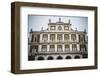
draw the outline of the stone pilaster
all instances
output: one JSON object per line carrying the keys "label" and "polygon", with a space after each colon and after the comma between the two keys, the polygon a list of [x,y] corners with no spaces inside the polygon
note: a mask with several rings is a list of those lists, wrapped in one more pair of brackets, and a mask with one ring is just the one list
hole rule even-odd
{"label": "stone pilaster", "polygon": [[77,44],[77,51],[80,51],[80,44]]}
{"label": "stone pilaster", "polygon": [[57,43],[57,34],[55,34],[55,40]]}
{"label": "stone pilaster", "polygon": [[69,34],[69,39],[71,42],[71,34]]}
{"label": "stone pilaster", "polygon": [[42,45],[39,45],[38,47],[38,51],[41,52]]}
{"label": "stone pilaster", "polygon": [[79,40],[79,36],[80,35],[76,34],[76,39],[78,43]]}
{"label": "stone pilaster", "polygon": [[62,35],[63,41],[64,43],[64,34]]}
{"label": "stone pilaster", "polygon": [[65,44],[63,44],[62,49],[63,47],[63,52],[65,52]]}
{"label": "stone pilaster", "polygon": [[55,44],[55,52],[57,52],[57,44]]}
{"label": "stone pilaster", "polygon": [[47,45],[47,52],[49,52],[50,46],[51,45]]}
{"label": "stone pilaster", "polygon": [[72,44],[70,44],[70,51],[72,51]]}
{"label": "stone pilaster", "polygon": [[42,34],[40,34],[40,43],[42,40]]}
{"label": "stone pilaster", "polygon": [[50,34],[48,34],[48,42],[50,42]]}

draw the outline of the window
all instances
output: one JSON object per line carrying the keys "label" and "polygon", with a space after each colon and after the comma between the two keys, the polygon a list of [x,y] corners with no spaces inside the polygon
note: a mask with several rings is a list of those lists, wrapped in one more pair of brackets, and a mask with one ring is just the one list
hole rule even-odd
{"label": "window", "polygon": [[51,56],[50,56],[46,59],[48,60],[52,60],[55,59]]}
{"label": "window", "polygon": [[69,38],[69,34],[65,34],[64,36],[64,40],[68,40]]}
{"label": "window", "polygon": [[66,59],[71,59],[71,56],[67,56]]}
{"label": "window", "polygon": [[47,46],[46,45],[42,45],[42,47],[41,51],[46,52],[47,50]]}
{"label": "window", "polygon": [[65,51],[69,51],[70,50],[69,45],[65,45]]}
{"label": "window", "polygon": [[64,58],[62,56],[58,56],[57,59],[59,59],[59,60]]}
{"label": "window", "polygon": [[51,30],[55,30],[55,26],[51,26],[50,29]]}
{"label": "window", "polygon": [[47,34],[43,34],[43,36],[42,40],[48,40],[48,35]]}
{"label": "window", "polygon": [[85,36],[83,35],[79,35],[79,41],[81,42],[85,41]]}
{"label": "window", "polygon": [[73,58],[77,59],[80,59],[80,56],[76,56]]}
{"label": "window", "polygon": [[38,52],[38,46],[37,45],[33,45],[32,49],[32,53],[34,53]]}
{"label": "window", "polygon": [[62,34],[58,34],[57,36],[57,40],[62,40]]}
{"label": "window", "polygon": [[44,57],[40,56],[39,58],[38,56],[38,60],[44,60]]}
{"label": "window", "polygon": [[53,52],[55,51],[55,46],[54,45],[50,45],[50,50],[48,51]]}
{"label": "window", "polygon": [[84,45],[80,45],[80,50],[82,51],[86,51],[86,46]]}
{"label": "window", "polygon": [[69,30],[69,27],[68,26],[64,26],[64,30]]}
{"label": "window", "polygon": [[59,25],[58,30],[62,30],[62,27],[60,26]]}
{"label": "window", "polygon": [[76,44],[72,44],[72,49],[73,51],[77,51],[77,47]]}
{"label": "window", "polygon": [[57,51],[60,52],[62,52],[62,45],[58,45],[57,47]]}
{"label": "window", "polygon": [[72,34],[71,37],[71,38],[74,42],[76,39],[76,34]]}
{"label": "window", "polygon": [[50,40],[53,40],[51,41],[55,40],[55,34],[50,34]]}
{"label": "window", "polygon": [[35,34],[33,35],[32,36],[32,42],[39,42],[39,34]]}

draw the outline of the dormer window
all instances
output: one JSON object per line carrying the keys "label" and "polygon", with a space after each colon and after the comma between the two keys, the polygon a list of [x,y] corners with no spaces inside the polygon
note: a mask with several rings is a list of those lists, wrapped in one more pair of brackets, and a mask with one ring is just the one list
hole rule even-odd
{"label": "dormer window", "polygon": [[64,30],[69,30],[69,27],[68,26],[64,26]]}
{"label": "dormer window", "polygon": [[55,30],[55,26],[51,26],[50,29],[51,30]]}
{"label": "dormer window", "polygon": [[60,26],[59,25],[58,30],[62,30],[62,27]]}

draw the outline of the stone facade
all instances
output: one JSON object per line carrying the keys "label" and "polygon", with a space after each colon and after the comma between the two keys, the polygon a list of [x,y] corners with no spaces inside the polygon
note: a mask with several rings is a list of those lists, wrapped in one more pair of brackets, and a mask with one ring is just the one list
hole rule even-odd
{"label": "stone facade", "polygon": [[33,31],[29,32],[28,47],[29,51],[28,49],[28,59],[31,60],[48,60],[69,59],[75,59],[86,58],[88,57],[87,50],[88,47],[87,46],[88,42],[87,37],[87,33],[84,29],[84,31],[78,31],[77,29],[73,30],[71,27],[72,25],[70,20],[66,23],[61,21],[61,18],[59,18],[58,22],[52,22],[51,19],[49,19],[48,28],[44,30],[43,31],[43,27],[40,31]]}

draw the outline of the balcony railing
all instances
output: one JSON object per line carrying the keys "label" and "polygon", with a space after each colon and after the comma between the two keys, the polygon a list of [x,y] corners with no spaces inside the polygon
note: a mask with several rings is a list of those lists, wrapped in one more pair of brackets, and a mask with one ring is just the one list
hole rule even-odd
{"label": "balcony railing", "polygon": [[78,40],[72,41],[74,40],[41,40],[40,43],[44,43],[55,42],[80,42]]}
{"label": "balcony railing", "polygon": [[55,52],[55,49],[54,48],[50,48],[49,51],[50,52]]}
{"label": "balcony railing", "polygon": [[48,50],[44,50],[40,51],[32,53],[30,54],[35,54],[33,53],[37,54],[35,53],[41,54],[45,54],[43,53],[47,54],[51,53],[54,54],[52,53],[56,54],[54,53],[58,54],[56,53],[64,54],[69,53],[67,54],[71,53],[69,54],[78,53],[86,53],[87,55],[87,51],[71,51],[69,50],[65,51],[61,50],[57,51],[52,50],[46,51]]}

